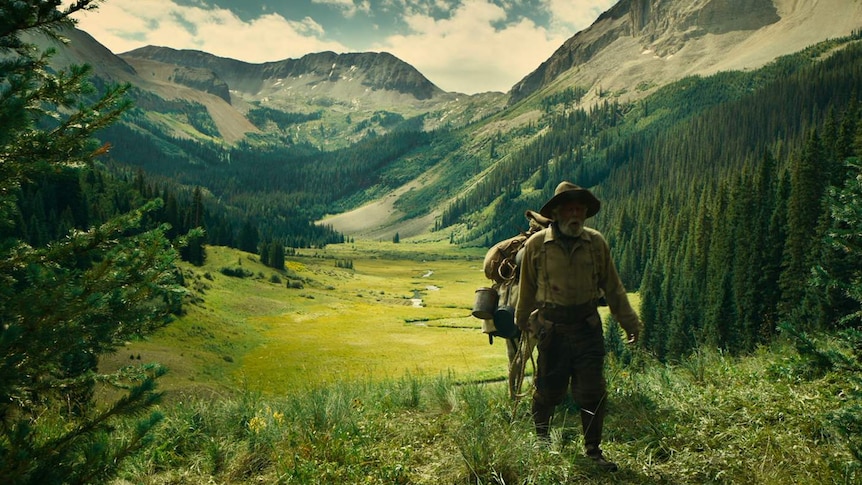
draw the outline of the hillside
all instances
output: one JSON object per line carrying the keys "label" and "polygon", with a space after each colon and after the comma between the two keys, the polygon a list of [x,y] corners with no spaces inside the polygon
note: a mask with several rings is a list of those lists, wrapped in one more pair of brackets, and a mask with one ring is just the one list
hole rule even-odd
{"label": "hillside", "polygon": [[[381,243],[340,246],[290,259],[280,282],[272,282],[273,270],[260,266],[250,254],[210,246],[210,261],[204,268],[185,268],[194,301],[186,316],[145,341],[127,343],[106,365],[158,361],[170,369],[159,385],[168,394],[160,409],[167,419],[154,432],[153,445],[131,458],[120,471],[121,483],[249,483],[287,481],[327,484],[550,483],[761,483],[856,483],[861,469],[844,429],[859,398],[844,392],[854,386],[852,375],[798,352],[787,340],[740,358],[704,348],[673,364],[661,363],[646,350],[626,348],[610,337],[607,372],[609,408],[603,449],[622,469],[614,475],[602,474],[582,454],[577,408],[569,399],[557,409],[550,446],[539,445],[533,432],[528,396],[512,402],[500,378],[506,370],[505,348],[499,342],[490,347],[469,314],[470,285],[479,283],[478,253],[465,263],[463,251],[442,245],[400,245]],[[847,350],[824,338],[814,344],[839,355]],[[246,278],[229,277],[218,270],[226,266],[248,270]],[[415,291],[424,292],[422,309],[407,305]],[[356,270],[335,268],[334,260],[350,257]],[[466,322],[470,328],[448,328]],[[300,280],[304,288],[289,288]]]}
{"label": "hillside", "polygon": [[[198,52],[150,46],[116,56],[81,31],[69,30],[70,47],[59,48],[58,65],[84,61],[94,66],[97,80],[132,83],[131,96],[141,110],[111,134],[115,160],[188,185],[204,185],[229,212],[240,213],[262,206],[251,201],[263,198],[276,201],[299,194],[288,208],[279,203],[271,211],[292,216],[301,207],[301,218],[327,224],[351,237],[391,238],[394,234],[475,241],[474,221],[450,217],[455,208],[513,163],[524,147],[541,146],[555,114],[574,109],[588,111],[607,103],[618,103],[620,115],[634,112],[638,102],[687,77],[730,72],[751,72],[778,58],[828,38],[847,36],[858,27],[859,2],[835,0],[818,2],[713,0],[648,2],[623,0],[561,46],[558,51],[504,95],[495,92],[472,96],[442,92],[413,68],[385,53],[313,53],[300,58],[253,65]],[[384,135],[413,130],[436,131],[428,145],[415,146],[392,157],[362,161],[364,175],[352,183],[308,186],[291,175],[332,165],[331,152],[345,158],[350,149]],[[235,172],[259,170],[253,151],[283,150],[267,168],[277,178],[288,179],[281,187],[262,190],[257,182]],[[284,228],[265,228],[274,217],[256,208],[250,215],[263,231],[289,237]],[[537,165],[530,166],[512,180],[494,180],[494,184],[531,186]],[[475,202],[471,219],[489,219],[484,212],[493,198]],[[250,160],[251,166],[223,166],[227,158]],[[511,218],[503,232],[511,232],[520,220]],[[436,228],[453,224],[444,234],[429,234]],[[232,176],[241,179],[239,184],[226,181]]]}
{"label": "hillside", "polygon": [[378,383],[353,380],[273,397],[261,397],[254,394],[189,401],[165,408],[166,424],[156,432],[157,447],[131,459],[120,475],[124,482],[150,484],[181,481],[189,484],[274,482],[278,480],[337,485],[346,483],[401,484],[594,483],[642,484],[671,483],[753,483],[769,485],[792,483],[857,483],[860,469],[833,418],[843,412],[842,402],[832,395],[846,379],[831,373],[821,378],[803,379],[791,353],[763,351],[760,355],[740,360],[706,352],[670,368],[655,363],[646,356],[638,356],[631,365],[610,367],[610,383],[614,390],[606,423],[606,453],[621,466],[617,474],[602,474],[581,454],[580,423],[571,418],[578,410],[571,402],[561,406],[550,447],[543,447],[534,440],[529,415],[529,400],[510,402],[502,385],[463,385],[443,376],[429,381],[410,376]]}
{"label": "hillside", "polygon": [[[441,170],[459,174],[465,182],[449,199],[441,200],[424,224],[424,232],[434,227],[432,220],[444,216],[447,206],[463,199],[490,174],[513,160],[507,160],[505,154],[516,155],[523,144],[542,145],[542,129],[526,130],[529,125],[547,126],[550,121],[540,106],[558,98],[564,99],[568,90],[584,90],[574,102],[556,103],[562,109],[581,109],[588,111],[604,103],[619,103],[621,113],[633,112],[637,103],[657,93],[664,87],[689,77],[712,76],[724,72],[753,72],[784,56],[797,52],[826,39],[844,37],[861,28],[862,3],[844,0],[831,0],[823,2],[770,1],[746,2],[718,0],[691,2],[652,2],[623,0],[597,19],[593,25],[570,38],[545,62],[509,91],[509,108],[479,124],[466,134],[455,160],[479,159],[480,170],[470,172],[450,167]],[[394,191],[356,211],[323,220],[338,230],[357,236],[416,232],[412,223],[399,220],[399,210],[385,211],[379,209],[393,206],[404,193]],[[495,137],[511,141],[496,143],[501,160],[498,164],[484,152]],[[506,232],[517,231],[520,220],[507,213],[508,221]],[[491,200],[475,203],[475,219],[486,218],[480,212]],[[521,172],[519,183],[528,180],[535,172]],[[402,205],[410,205],[414,201],[403,200]],[[679,102],[688,103],[682,95]]]}
{"label": "hillside", "polygon": [[[147,46],[119,55],[128,62],[135,59],[143,59],[187,68],[208,70],[229,85],[234,92],[242,96],[262,98],[283,98],[287,103],[293,95],[300,98],[304,93],[313,99],[330,97],[342,101],[352,100],[362,108],[378,95],[403,96],[402,98],[391,98],[393,105],[418,104],[433,98],[444,96],[444,92],[419,73],[416,69],[388,53],[358,53],[338,54],[331,52],[309,54],[301,58],[260,64],[251,64],[231,59],[221,58],[200,51],[178,50],[162,47]],[[311,93],[312,89],[321,93]],[[287,107],[294,108],[299,104]]]}
{"label": "hillside", "polygon": [[[313,53],[300,58],[260,64],[251,64],[198,51],[187,51],[151,46],[120,54],[111,52],[86,33],[77,29],[65,29],[61,35],[70,41],[62,46],[38,34],[24,36],[38,45],[57,49],[53,64],[57,69],[73,64],[87,64],[93,67],[96,78],[107,83],[130,83],[135,89],[131,97],[138,100],[161,99],[161,105],[186,102],[202,106],[219,129],[214,137],[204,136],[192,127],[161,124],[155,136],[167,135],[193,138],[202,142],[221,142],[231,145],[241,141],[281,142],[288,135],[297,142],[311,142],[330,149],[344,147],[365,137],[390,131],[393,124],[377,122],[382,114],[395,116],[401,120],[415,118],[424,129],[434,129],[444,125],[465,124],[500,110],[506,101],[503,93],[485,93],[474,96],[443,92],[411,66],[387,53]],[[249,120],[249,110],[263,108],[285,113],[322,113],[322,117],[289,130],[273,125],[256,126]],[[148,110],[163,112],[165,108],[149,104]],[[173,122],[188,125],[188,119],[179,116]],[[152,131],[153,127],[143,126],[143,131]]]}
{"label": "hillside", "polygon": [[586,89],[582,105],[587,106],[603,98],[602,92],[626,102],[639,99],[665,85],[689,76],[705,76],[724,71],[741,71],[759,68],[779,57],[790,54],[827,39],[846,36],[859,29],[862,16],[862,4],[852,0],[830,0],[814,2],[802,2],[795,0],[698,0],[693,2],[621,0],[588,28],[572,36],[546,61],[512,88],[510,105],[538,92],[546,94],[572,85]]}

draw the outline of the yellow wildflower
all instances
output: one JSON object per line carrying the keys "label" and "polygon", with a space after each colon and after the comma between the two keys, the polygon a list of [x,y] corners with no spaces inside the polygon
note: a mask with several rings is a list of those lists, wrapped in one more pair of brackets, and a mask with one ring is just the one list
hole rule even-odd
{"label": "yellow wildflower", "polygon": [[249,421],[248,426],[251,431],[255,433],[259,433],[265,429],[267,425],[265,420],[259,416],[255,416]]}

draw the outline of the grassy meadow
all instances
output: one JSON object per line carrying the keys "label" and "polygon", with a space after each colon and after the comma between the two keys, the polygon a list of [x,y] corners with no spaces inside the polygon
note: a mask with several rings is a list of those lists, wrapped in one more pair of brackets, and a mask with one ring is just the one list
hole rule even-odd
{"label": "grassy meadow", "polygon": [[511,401],[504,382],[507,362],[504,341],[489,345],[478,320],[470,316],[475,289],[487,284],[480,268],[484,251],[455,249],[444,243],[400,242],[342,244],[289,256],[285,272],[266,268],[251,254],[210,246],[204,267],[183,267],[189,294],[186,314],[146,340],[131,342],[101,364],[107,369],[140,362],[160,362],[170,370],[158,383],[166,393],[161,408],[165,418],[148,448],[125,463],[118,484],[286,483],[351,484],[767,483],[859,483],[862,475],[835,418],[855,405],[852,376],[830,371],[814,373],[785,341],[738,358],[705,349],[678,363],[660,363],[644,350],[617,347],[609,354],[607,366],[609,413],[605,426],[605,451],[622,469],[613,475],[600,472],[583,456],[578,409],[570,401],[559,407],[553,422],[550,448],[537,444],[529,415],[529,398]]}
{"label": "grassy meadow", "polygon": [[[190,296],[186,315],[145,341],[130,342],[105,364],[111,366],[125,365],[129,359],[162,362],[170,370],[161,387],[171,392],[242,389],[274,395],[292,392],[310,385],[349,379],[387,379],[405,376],[428,377],[450,374],[463,381],[504,379],[507,363],[504,340],[491,345],[481,330],[481,321],[470,315],[476,288],[488,285],[481,270],[483,250],[453,250],[442,243],[402,244],[365,242],[332,246],[322,250],[301,250],[301,254],[287,259],[286,270],[280,272],[259,263],[257,256],[222,247],[209,247],[204,267],[184,266],[185,276]],[[246,277],[227,276],[222,269],[246,271]],[[353,269],[339,267],[336,262],[349,262]]]}

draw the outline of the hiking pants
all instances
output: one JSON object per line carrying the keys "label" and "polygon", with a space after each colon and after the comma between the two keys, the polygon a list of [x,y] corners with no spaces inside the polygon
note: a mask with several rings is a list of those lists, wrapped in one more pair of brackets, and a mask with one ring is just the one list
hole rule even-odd
{"label": "hiking pants", "polygon": [[562,402],[568,389],[571,388],[573,401],[579,404],[586,451],[598,451],[601,440],[605,408],[606,383],[603,374],[603,363],[605,354],[601,320],[595,307],[585,313],[565,307],[555,309],[544,309],[540,311],[544,321],[539,330],[538,341],[538,354],[532,410],[537,436],[548,438],[550,422],[555,406]]}

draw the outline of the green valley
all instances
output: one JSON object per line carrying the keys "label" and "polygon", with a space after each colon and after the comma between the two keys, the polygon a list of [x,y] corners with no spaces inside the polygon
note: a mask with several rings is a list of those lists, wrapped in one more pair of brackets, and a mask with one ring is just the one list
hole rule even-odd
{"label": "green valley", "polygon": [[[819,367],[784,338],[743,358],[703,348],[672,364],[662,363],[644,349],[610,345],[606,372],[610,391],[606,449],[623,467],[619,473],[604,476],[581,456],[577,407],[569,400],[557,412],[551,446],[547,450],[536,442],[529,411],[530,376],[524,384],[525,397],[512,402],[505,388],[505,343],[498,338],[491,347],[470,312],[474,287],[485,283],[479,253],[450,247],[446,242],[420,243],[356,242],[290,257],[282,273],[260,265],[252,254],[211,246],[206,266],[183,268],[194,303],[176,322],[144,340],[126,343],[108,362],[121,366],[132,358],[157,361],[169,367],[158,387],[166,392],[161,409],[166,421],[154,431],[156,444],[129,460],[118,483],[342,483],[403,484],[470,483],[742,483],[852,483],[860,471],[841,429],[859,398],[849,393],[835,400],[834,393],[856,386],[854,377],[836,368]],[[839,355],[849,350],[825,337],[817,344]],[[245,277],[222,275],[220,268],[241,268],[247,272]],[[354,269],[336,268],[336,262],[350,259]],[[606,317],[607,333],[620,330]],[[422,307],[413,307],[413,298],[421,298]]]}
{"label": "green valley", "polygon": [[[486,284],[481,268],[482,251],[452,248],[446,243],[388,243],[358,242],[353,244],[331,245],[322,250],[308,249],[289,257],[283,272],[261,265],[256,255],[221,247],[207,247],[207,262],[201,267],[186,265],[184,271],[190,302],[181,318],[145,340],[129,342],[110,359],[113,366],[123,365],[133,356],[178,367],[163,378],[165,389],[181,391],[201,385],[222,389],[244,388],[275,395],[291,392],[306,386],[351,378],[382,380],[410,375],[425,377],[450,374],[466,381],[501,379],[506,375],[507,362],[504,341],[489,347],[487,337],[481,333],[481,322],[470,315],[475,289]],[[338,268],[338,261],[350,261],[351,268]]]}

